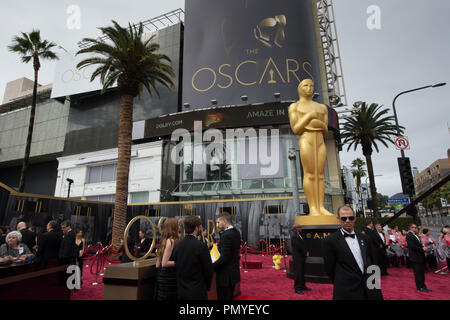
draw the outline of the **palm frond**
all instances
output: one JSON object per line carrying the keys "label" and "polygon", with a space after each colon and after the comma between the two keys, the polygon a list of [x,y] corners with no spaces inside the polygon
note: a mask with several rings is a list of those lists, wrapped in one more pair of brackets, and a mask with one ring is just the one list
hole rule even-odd
{"label": "palm frond", "polygon": [[130,90],[130,88],[135,88],[133,94],[138,94],[145,87],[151,96],[154,93],[159,94],[156,84],[160,84],[168,88],[172,88],[174,84],[172,79],[175,75],[168,56],[156,53],[159,49],[159,44],[153,42],[154,36],[144,41],[142,36],[144,31],[142,23],[138,25],[133,25],[129,23],[127,28],[120,26],[114,19],[111,26],[99,28],[106,37],[105,41],[87,38],[83,39],[87,47],[78,51],[77,54],[94,53],[101,57],[93,58],[89,58],[82,61],[76,66],[80,69],[91,65],[96,65],[100,66],[92,73],[91,81],[99,76],[104,90],[117,81],[120,90]]}
{"label": "palm frond", "polygon": [[40,32],[39,30],[34,30],[29,33],[21,32],[21,36],[14,36],[12,42],[8,47],[9,51],[13,52],[18,53],[21,58],[22,62],[26,63],[30,62],[32,58],[37,57],[37,59],[41,58],[51,60],[55,60],[59,58],[51,49],[57,45],[55,43],[44,40],[41,39]]}

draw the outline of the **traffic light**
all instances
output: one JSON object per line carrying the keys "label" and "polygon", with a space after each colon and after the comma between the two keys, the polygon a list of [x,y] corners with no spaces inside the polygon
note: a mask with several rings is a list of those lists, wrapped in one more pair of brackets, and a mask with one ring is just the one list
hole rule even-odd
{"label": "traffic light", "polygon": [[411,196],[414,196],[415,194],[414,180],[412,174],[410,162],[410,158],[404,157],[406,158],[398,158],[398,164],[399,168],[402,187],[403,194]]}

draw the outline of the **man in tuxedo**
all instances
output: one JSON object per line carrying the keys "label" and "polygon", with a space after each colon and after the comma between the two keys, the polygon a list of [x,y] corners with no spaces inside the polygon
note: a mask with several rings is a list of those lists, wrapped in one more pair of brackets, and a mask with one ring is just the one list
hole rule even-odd
{"label": "man in tuxedo", "polygon": [[417,225],[413,224],[409,226],[409,231],[406,236],[406,240],[408,248],[410,262],[413,268],[416,287],[416,289],[422,292],[426,293],[432,291],[426,287],[425,282],[425,267],[424,269],[425,253],[426,249],[423,245],[420,239],[417,234],[418,230]]}
{"label": "man in tuxedo", "polygon": [[197,239],[200,234],[201,219],[196,216],[187,216],[184,220],[184,228],[186,236],[174,246],[173,255],[175,263],[178,300],[207,300],[207,293],[210,289],[213,272],[213,268],[211,258],[207,246]]}
{"label": "man in tuxedo", "polygon": [[45,262],[51,260],[58,259],[59,255],[60,245],[61,245],[62,237],[60,233],[57,229],[58,226],[56,220],[51,220],[46,227],[47,232],[43,234],[39,237],[37,257],[39,261]]}
{"label": "man in tuxedo", "polygon": [[231,216],[228,212],[224,211],[217,217],[217,227],[220,232],[220,241],[218,247],[220,258],[213,264],[216,275],[216,285],[218,297],[218,300],[233,300],[234,289],[235,285],[240,282],[240,272],[239,268],[241,236],[239,231],[232,225],[232,220]]}
{"label": "man in tuxedo", "polygon": [[385,255],[385,245],[377,230],[374,227],[373,222],[369,220],[370,221],[366,221],[366,226],[363,228],[363,232],[370,240],[373,252],[373,264],[377,265],[380,269],[382,275],[388,275],[385,266],[384,267],[383,250]]}
{"label": "man in tuxedo", "polygon": [[75,246],[75,233],[71,228],[71,222],[68,220],[66,220],[61,223],[61,227],[63,234],[63,238],[61,242],[59,254],[59,259],[76,258],[77,254]]}
{"label": "man in tuxedo", "polygon": [[363,229],[362,233],[369,237],[370,239],[370,235],[374,230],[373,222],[371,220],[367,220],[365,224],[365,228],[364,226]]}
{"label": "man in tuxedo", "polygon": [[297,294],[304,294],[303,290],[311,290],[310,288],[306,287],[305,278],[304,276],[306,257],[310,256],[307,250],[304,237],[301,233],[303,228],[298,224],[294,224],[290,234],[291,239],[292,253],[294,265],[294,289]]}
{"label": "man in tuxedo", "polygon": [[378,237],[380,240],[378,240],[379,248],[378,252],[379,256],[380,266],[379,264],[381,271],[381,275],[385,276],[390,274],[387,272],[388,262],[387,255],[387,251],[386,238],[384,233],[381,224],[376,224],[375,229],[376,229],[376,233]]}
{"label": "man in tuxedo", "polygon": [[22,237],[22,243],[26,244],[28,248],[32,251],[36,244],[36,234],[28,229],[28,227],[26,223],[22,221],[17,224],[17,228],[15,229],[21,233]]}
{"label": "man in tuxedo", "polygon": [[367,281],[370,274],[367,274],[367,268],[372,264],[373,256],[372,249],[369,238],[365,235],[360,233],[355,233],[354,228],[356,217],[352,208],[345,205],[339,208],[337,213],[341,228],[323,240],[323,249],[325,269],[330,279],[334,283],[333,294],[333,300],[383,300],[381,289],[369,287]]}

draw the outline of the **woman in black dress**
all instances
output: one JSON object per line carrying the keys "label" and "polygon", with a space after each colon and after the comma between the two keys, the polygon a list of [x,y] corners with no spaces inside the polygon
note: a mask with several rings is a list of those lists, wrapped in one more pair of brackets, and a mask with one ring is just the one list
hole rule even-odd
{"label": "woman in black dress", "polygon": [[82,285],[83,264],[83,258],[86,246],[86,241],[84,237],[83,236],[83,231],[80,227],[76,227],[75,229],[75,233],[76,237],[75,240],[75,244],[76,260],[78,265],[80,269],[80,284]]}
{"label": "woman in black dress", "polygon": [[176,300],[177,296],[177,289],[175,267],[175,263],[173,260],[172,254],[175,243],[178,242],[180,237],[178,220],[175,218],[167,218],[164,222],[161,241],[156,253],[157,259],[156,267],[158,271],[156,287],[156,300]]}

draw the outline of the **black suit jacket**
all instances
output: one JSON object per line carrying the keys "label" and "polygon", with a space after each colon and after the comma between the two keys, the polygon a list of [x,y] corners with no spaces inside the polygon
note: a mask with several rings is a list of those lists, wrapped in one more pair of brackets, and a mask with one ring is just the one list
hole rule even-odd
{"label": "black suit jacket", "polygon": [[77,254],[75,246],[75,234],[74,230],[71,230],[64,235],[60,245],[59,258],[73,258],[77,257]]}
{"label": "black suit jacket", "polygon": [[56,230],[51,230],[43,234],[39,237],[38,244],[38,248],[37,257],[39,261],[47,261],[55,259],[58,259],[62,238],[61,234]]}
{"label": "black suit jacket", "polygon": [[418,263],[423,263],[425,259],[425,255],[423,250],[423,246],[422,242],[418,240],[416,236],[411,233],[413,232],[408,232],[406,236],[406,240],[408,248],[408,254],[410,261]]}
{"label": "black suit jacket", "polygon": [[298,232],[291,231],[290,233],[292,250],[293,259],[303,259],[306,257],[307,251],[306,245],[304,239],[305,241],[305,236],[304,238],[303,234],[301,239]]}
{"label": "black suit jacket", "polygon": [[217,286],[224,287],[228,287],[233,286],[240,281],[240,272],[239,268],[241,236],[239,231],[235,227],[224,231],[220,235],[220,241],[218,247],[220,258],[214,262],[213,266],[216,273],[216,280]]}
{"label": "black suit jacket", "polygon": [[29,248],[31,252],[36,244],[36,234],[33,232],[27,229],[21,229],[20,232],[22,236],[22,240],[21,242],[27,245],[28,249]]}
{"label": "black suit jacket", "polygon": [[372,265],[373,257],[373,253],[369,238],[365,235],[360,233],[356,233],[364,265],[364,274],[360,269],[341,231],[342,230],[338,230],[323,240],[323,248],[325,269],[330,279],[334,283],[333,296],[333,300],[350,300],[373,299],[373,300],[382,299],[382,295],[381,290],[374,289],[369,290],[366,283],[368,277],[367,270],[368,266]]}
{"label": "black suit jacket", "polygon": [[206,246],[192,235],[186,235],[184,239],[180,241],[174,246],[173,255],[175,263],[178,299],[183,300],[207,300],[207,292],[210,288],[213,272],[213,268],[210,254]]}
{"label": "black suit jacket", "polygon": [[368,227],[364,227],[363,230],[365,233],[365,234],[370,240],[373,247],[373,249],[377,250],[380,249],[380,245],[383,245],[383,242],[379,235],[377,231],[369,228]]}
{"label": "black suit jacket", "polygon": [[151,246],[151,242],[149,238],[145,237],[143,242],[139,242],[141,241],[139,240],[137,249],[138,251],[138,256],[141,257],[142,257],[147,253]]}

